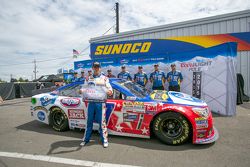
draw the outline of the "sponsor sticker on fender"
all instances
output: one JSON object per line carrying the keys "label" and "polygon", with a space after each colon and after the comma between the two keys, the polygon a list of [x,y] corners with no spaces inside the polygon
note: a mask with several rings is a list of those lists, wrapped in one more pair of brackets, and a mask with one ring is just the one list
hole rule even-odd
{"label": "sponsor sticker on fender", "polygon": [[84,110],[78,109],[68,109],[68,118],[71,119],[85,119],[85,115]]}
{"label": "sponsor sticker on fender", "polygon": [[61,101],[60,101],[63,106],[68,107],[75,107],[79,106],[80,102],[80,99],[74,98],[63,98],[65,99],[61,99]]}
{"label": "sponsor sticker on fender", "polygon": [[197,129],[208,128],[208,120],[201,117],[202,118],[195,118],[196,125]]}

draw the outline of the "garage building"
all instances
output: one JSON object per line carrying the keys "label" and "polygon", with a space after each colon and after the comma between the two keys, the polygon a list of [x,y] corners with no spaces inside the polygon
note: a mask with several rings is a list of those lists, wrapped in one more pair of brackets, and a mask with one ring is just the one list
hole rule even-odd
{"label": "garage building", "polygon": [[[169,24],[147,28],[130,31],[120,33],[116,34],[108,35],[92,38],[90,39],[90,43],[111,42],[132,40],[151,39],[157,39],[174,37],[193,36],[205,35],[226,34],[231,33],[250,32],[250,10],[246,10],[242,11],[210,17],[199,19]],[[245,84],[244,89],[245,94],[250,95],[250,51],[244,51],[238,51],[237,62],[237,73],[241,73],[243,76]]]}

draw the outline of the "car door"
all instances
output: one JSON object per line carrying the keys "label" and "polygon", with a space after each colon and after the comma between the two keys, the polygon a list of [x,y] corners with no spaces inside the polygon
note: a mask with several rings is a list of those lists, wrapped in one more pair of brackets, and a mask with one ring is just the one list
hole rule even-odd
{"label": "car door", "polygon": [[108,124],[108,128],[112,134],[125,135],[132,136],[135,134],[141,134],[141,130],[143,122],[143,120],[145,112],[145,107],[143,102],[136,101],[136,97],[128,96],[124,95],[123,93],[115,89],[114,88],[114,93],[112,97],[110,97],[107,101],[107,109],[106,116]]}

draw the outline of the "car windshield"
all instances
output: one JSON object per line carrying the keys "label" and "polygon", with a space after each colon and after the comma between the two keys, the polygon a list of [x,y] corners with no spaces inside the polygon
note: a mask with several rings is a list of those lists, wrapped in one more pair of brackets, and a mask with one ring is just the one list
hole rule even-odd
{"label": "car windshield", "polygon": [[126,88],[132,93],[138,97],[142,98],[148,95],[149,95],[150,92],[144,87],[136,83],[134,83],[130,81],[126,81],[122,80],[123,81],[119,81],[119,84],[124,87]]}

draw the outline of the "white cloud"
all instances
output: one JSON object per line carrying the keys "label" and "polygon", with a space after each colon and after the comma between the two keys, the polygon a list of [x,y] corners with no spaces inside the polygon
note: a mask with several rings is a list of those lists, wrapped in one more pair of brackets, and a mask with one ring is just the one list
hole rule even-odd
{"label": "white cloud", "polygon": [[[73,65],[72,50],[74,48],[80,51],[89,45],[88,40],[92,37],[100,36],[115,23],[114,12],[112,9],[116,0],[65,0],[61,1],[51,0],[36,1],[32,0],[1,0],[0,5],[0,78],[8,81],[11,73],[15,77],[26,77],[30,79],[33,71],[33,64],[22,64],[31,62],[35,59],[38,61],[56,58],[69,57],[64,59],[59,59],[55,61],[44,62],[38,63],[38,75],[56,73],[56,70],[61,67],[70,67]],[[141,28],[154,26],[176,22],[215,15],[243,10],[250,8],[250,2],[247,0],[220,0],[177,0],[173,1],[167,0],[120,0],[120,32]],[[78,59],[88,59],[89,48],[84,56]],[[14,66],[8,66],[8,64],[21,64]],[[112,29],[108,34],[113,33]]]}

